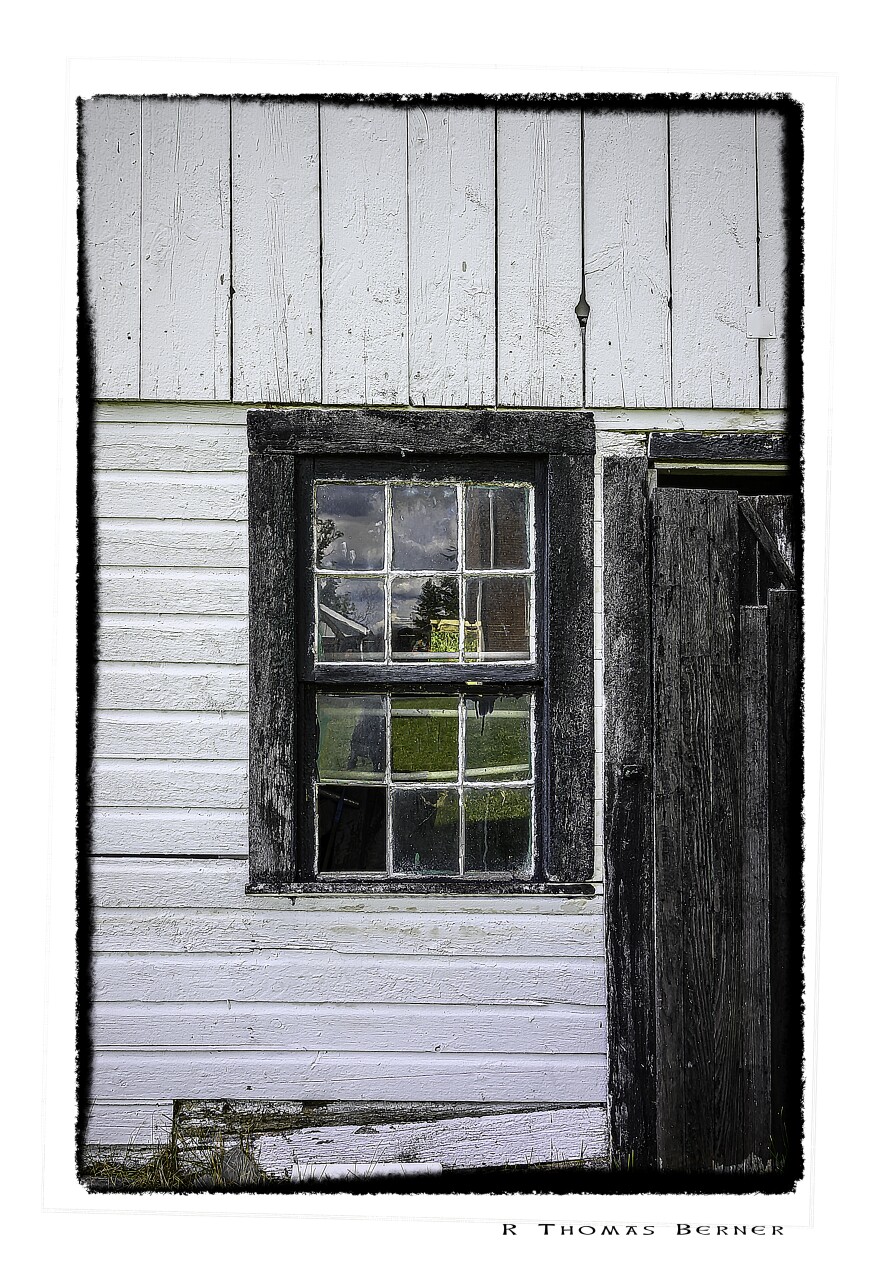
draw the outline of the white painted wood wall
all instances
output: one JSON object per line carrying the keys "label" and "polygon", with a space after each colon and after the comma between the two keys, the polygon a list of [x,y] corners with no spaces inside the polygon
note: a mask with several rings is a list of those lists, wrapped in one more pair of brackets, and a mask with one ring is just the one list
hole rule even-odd
{"label": "white painted wood wall", "polygon": [[[605,1103],[606,1055],[603,898],[374,902],[246,899],[247,671],[246,405],[275,402],[662,408],[642,428],[766,426],[773,416],[681,408],[776,408],[785,400],[782,341],[748,339],[749,313],[759,303],[774,310],[779,335],[784,309],[778,129],[772,116],[586,115],[562,112],[100,98],[84,105],[85,232],[97,375],[96,465],[101,607],[94,822],[96,922],[95,1141],[161,1132],[173,1097],[227,1097]],[[644,448],[622,409],[600,416],[604,450]],[[592,309],[583,352],[575,311],[583,268]],[[601,615],[595,677],[601,696]]]}
{"label": "white painted wood wall", "polygon": [[[779,408],[785,400],[785,359],[782,338],[754,338],[753,311],[768,308],[783,335],[785,271],[780,119],[769,111],[598,113],[570,109],[410,107],[294,102],[104,97],[84,103],[84,200],[89,300],[94,323],[98,397],[335,404]],[[584,350],[574,310],[584,274],[590,311]]]}

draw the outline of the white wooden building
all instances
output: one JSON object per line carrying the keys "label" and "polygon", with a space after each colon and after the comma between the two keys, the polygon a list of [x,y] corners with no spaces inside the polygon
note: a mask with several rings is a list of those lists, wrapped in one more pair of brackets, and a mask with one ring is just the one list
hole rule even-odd
{"label": "white wooden building", "polygon": [[[773,103],[607,108],[563,102],[476,104],[100,96],[82,103],[82,231],[94,358],[94,455],[100,620],[93,785],[92,884],[94,903],[93,1071],[86,1138],[90,1145],[150,1144],[167,1136],[175,1104],[252,1102],[331,1105],[292,1141],[264,1140],[260,1163],[279,1175],[296,1162],[469,1165],[570,1158],[609,1163],[606,931],[603,893],[603,656],[616,640],[602,637],[603,461],[612,455],[645,459],[649,433],[785,431],[787,394],[783,118]],[[594,501],[595,841],[594,895],[475,895],[248,893],[248,410],[305,407],[548,409],[595,415],[597,488]],[[385,1120],[359,1136],[350,1103],[387,1104]],[[583,288],[590,311],[583,334],[575,309]],[[445,1106],[482,1103],[488,1114]],[[431,1104],[421,1124],[411,1104]]]}

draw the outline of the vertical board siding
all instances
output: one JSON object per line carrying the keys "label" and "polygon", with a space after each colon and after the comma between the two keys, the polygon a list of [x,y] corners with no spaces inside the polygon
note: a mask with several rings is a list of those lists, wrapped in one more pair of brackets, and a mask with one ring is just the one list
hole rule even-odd
{"label": "vertical board siding", "polygon": [[228,99],[169,99],[147,98],[143,100],[143,167],[141,268],[142,312],[141,357],[141,397],[148,398],[228,400],[230,393],[230,107]]}
{"label": "vertical board siding", "polygon": [[788,266],[783,157],[785,123],[778,113],[758,111],[756,115],[756,137],[759,258],[759,286],[761,306],[770,310],[774,317],[775,337],[759,339],[760,367],[760,407],[779,408],[786,406],[787,379],[785,334],[787,309],[786,278]]}
{"label": "vertical board siding", "polygon": [[410,401],[416,405],[492,405],[495,400],[495,116],[493,109],[460,109],[427,106],[408,109],[409,271],[409,360]]}
{"label": "vertical board siding", "polygon": [[247,626],[246,439],[245,414],[218,407],[214,424],[201,408],[188,423],[188,410],[178,407],[174,423],[163,408],[145,413],[144,407],[101,409],[95,431],[99,529],[99,647],[94,850],[107,853],[247,853],[247,767],[246,714],[248,699]]}
{"label": "vertical board siding", "polygon": [[[672,112],[666,138],[666,114],[487,108],[104,97],[83,104],[85,283],[93,322],[98,396],[358,404],[580,406],[783,407],[786,393],[783,118],[777,111]],[[575,309],[585,268],[589,314],[585,370]]]}
{"label": "vertical board siding", "polygon": [[768,807],[768,701],[767,608],[758,606],[740,607],[742,739],[741,831],[743,848],[742,903],[744,908],[742,974],[743,998],[743,1083],[745,1128],[743,1155],[766,1161],[771,1136],[770,1013],[769,971],[770,895]]}
{"label": "vertical board siding", "polygon": [[660,407],[671,405],[671,343],[668,201],[668,113],[609,113],[584,115],[584,264],[586,297],[591,309],[586,328],[586,403],[593,406]]}
{"label": "vertical board siding", "polygon": [[631,1155],[640,1169],[652,1167],[656,1160],[654,889],[651,771],[653,722],[650,611],[650,575],[647,460],[644,454],[639,457],[607,458],[603,461],[605,681],[605,770],[606,774],[604,844],[609,933],[608,966],[609,1050],[609,1122],[613,1157],[623,1165]]}
{"label": "vertical board siding", "polygon": [[84,283],[91,321],[96,397],[137,397],[139,392],[140,313],[141,103],[139,98],[102,97],[86,101],[82,107],[82,184],[83,230],[86,266]]}
{"label": "vertical board siding", "polygon": [[759,405],[758,339],[748,339],[749,315],[758,303],[756,177],[754,118],[753,113],[690,113],[673,111],[670,116],[670,198],[672,313],[672,405],[679,406],[731,407]]}
{"label": "vertical board siding", "polygon": [[321,401],[320,246],[318,112],[317,103],[249,101],[232,102],[232,235],[234,355],[232,397],[239,401],[316,402]]}
{"label": "vertical board siding", "polygon": [[321,165],[323,332],[323,402],[350,404],[404,404],[409,401],[408,348],[407,205],[407,111],[392,107],[324,104],[320,105]]}
{"label": "vertical board siding", "polygon": [[497,116],[498,402],[503,405],[532,406],[581,406],[583,399],[582,359],[580,329],[574,310],[582,287],[581,184],[581,113],[576,111],[516,111],[500,109]]}

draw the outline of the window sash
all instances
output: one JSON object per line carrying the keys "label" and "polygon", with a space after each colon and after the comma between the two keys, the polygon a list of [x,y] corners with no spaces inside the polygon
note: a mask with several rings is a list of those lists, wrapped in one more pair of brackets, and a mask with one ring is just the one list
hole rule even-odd
{"label": "window sash", "polygon": [[[302,782],[312,763],[304,749],[308,720],[297,716],[300,693],[346,685],[360,690],[400,688],[433,693],[474,683],[534,687],[547,755],[540,777],[546,796],[536,803],[540,865],[534,880],[504,883],[505,893],[590,891],[593,874],[593,417],[587,412],[531,411],[384,411],[304,408],[300,410],[249,412],[250,656],[250,891],[328,891],[301,865],[313,824],[303,813]],[[546,604],[544,619],[538,622],[536,664],[442,666],[413,664],[318,667],[310,662],[305,645],[312,614],[303,610],[302,593],[310,578],[308,536],[300,489],[303,477],[332,459],[342,476],[353,481],[359,469],[375,472],[375,457],[385,455],[394,473],[404,458],[413,481],[452,468],[458,477],[490,481],[502,456],[503,466],[546,478],[542,498],[536,500],[537,534],[546,533],[546,544],[536,558],[536,574],[547,574],[535,597]],[[453,879],[334,879],[330,892],[497,893],[497,881],[458,876]],[[411,472],[412,452],[420,455]]]}

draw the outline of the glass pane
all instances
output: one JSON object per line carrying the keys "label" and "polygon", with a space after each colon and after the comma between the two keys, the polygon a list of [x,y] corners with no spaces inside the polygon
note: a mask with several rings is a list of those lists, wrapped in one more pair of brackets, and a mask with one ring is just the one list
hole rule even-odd
{"label": "glass pane", "polygon": [[531,827],[532,793],[530,789],[466,790],[464,803],[465,821],[465,850],[464,865],[465,873],[507,873],[515,877],[529,877],[531,873]]}
{"label": "glass pane", "polygon": [[465,512],[465,567],[473,569],[513,569],[526,568],[529,564],[528,521],[528,493],[525,487],[470,486],[466,489]]}
{"label": "glass pane", "polygon": [[527,780],[531,775],[530,696],[517,697],[487,697],[466,700],[465,749],[465,777],[478,780]]}
{"label": "glass pane", "polygon": [[320,786],[317,791],[318,851],[318,873],[337,872],[386,872],[386,791],[384,787],[344,786]]}
{"label": "glass pane", "polygon": [[395,659],[415,661],[458,660],[459,654],[459,585],[456,576],[432,577],[394,577],[391,582],[391,632],[392,654]]}
{"label": "glass pane", "polygon": [[466,629],[465,660],[493,660],[528,659],[531,653],[530,628],[530,577],[502,576],[483,579],[467,579],[466,584]]}
{"label": "glass pane", "polygon": [[457,566],[458,523],[457,492],[455,487],[440,485],[393,486],[391,493],[392,525],[392,568],[403,570],[454,570]]}
{"label": "glass pane", "polygon": [[385,699],[381,696],[337,696],[319,695],[317,699],[317,714],[319,734],[318,775],[319,780],[384,780],[386,760],[386,736]]}
{"label": "glass pane", "polygon": [[456,780],[458,775],[458,697],[435,698],[413,697],[391,698],[391,770],[393,779],[417,777],[429,780]]}
{"label": "glass pane", "polygon": [[395,873],[419,875],[444,874],[459,874],[459,798],[457,789],[437,790],[406,789],[392,791],[393,867]]}
{"label": "glass pane", "polygon": [[376,485],[327,483],[316,486],[316,566],[324,568],[362,570],[375,570],[384,568],[385,519],[384,488]]}
{"label": "glass pane", "polygon": [[385,611],[384,582],[378,578],[319,577],[318,600],[317,645],[319,659],[350,662],[382,660],[384,656]]}

